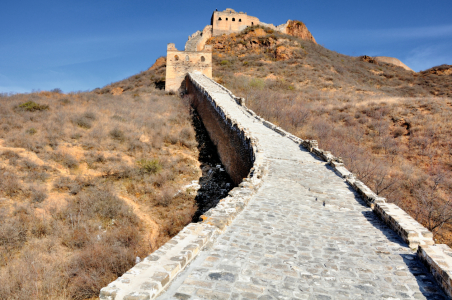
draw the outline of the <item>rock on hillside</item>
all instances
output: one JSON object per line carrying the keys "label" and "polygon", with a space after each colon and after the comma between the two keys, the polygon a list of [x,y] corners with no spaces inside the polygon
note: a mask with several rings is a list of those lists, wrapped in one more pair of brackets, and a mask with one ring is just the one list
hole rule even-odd
{"label": "rock on hillside", "polygon": [[159,57],[156,61],[149,69],[150,70],[154,70],[159,68],[163,66],[166,66],[166,57],[162,56],[163,57]]}
{"label": "rock on hillside", "polygon": [[374,57],[374,61],[375,60],[378,62],[390,63],[391,64],[404,68],[404,69],[409,71],[413,71],[412,69],[407,66],[397,58],[381,56],[376,56],[378,57]]}
{"label": "rock on hillside", "polygon": [[433,95],[443,97],[452,97],[451,85],[452,81],[452,76],[438,76],[437,73],[447,74],[449,67],[442,67],[423,74],[410,71],[390,63],[380,63],[371,57],[352,57],[329,50],[311,41],[288,35],[264,26],[247,27],[243,32],[213,37],[206,43],[213,46],[214,76],[220,83],[235,82],[239,84],[251,78],[256,81],[251,84],[283,86],[288,90],[299,90],[308,93],[317,91],[330,92],[336,96],[346,98],[351,95],[374,96],[419,97]]}
{"label": "rock on hillside", "polygon": [[443,64],[443,65],[433,67],[427,70],[419,72],[422,74],[425,75],[431,74],[438,75],[452,75],[452,65]]}
{"label": "rock on hillside", "polygon": [[303,55],[301,52],[305,52],[300,47],[300,38],[293,38],[288,35],[284,34],[269,27],[263,26],[253,26],[255,27],[250,27],[238,34],[224,35],[210,38],[206,43],[213,45],[214,53],[219,53],[224,52],[242,56],[244,55],[255,54],[260,55],[264,53],[271,56],[271,59],[278,61],[282,61]]}
{"label": "rock on hillside", "polygon": [[298,37],[304,40],[308,40],[313,42],[316,43],[316,41],[313,36],[307,28],[305,24],[303,22],[295,20],[294,21],[290,20],[289,19],[285,25],[286,28],[285,33],[292,36],[297,37]]}

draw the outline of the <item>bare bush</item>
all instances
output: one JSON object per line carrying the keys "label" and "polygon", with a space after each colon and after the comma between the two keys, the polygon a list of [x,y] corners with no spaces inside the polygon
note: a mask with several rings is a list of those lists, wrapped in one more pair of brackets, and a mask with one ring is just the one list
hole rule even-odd
{"label": "bare bush", "polygon": [[[147,71],[106,88],[86,93],[39,92],[28,94],[0,95],[0,137],[4,142],[2,146],[16,149],[0,151],[0,196],[9,210],[0,210],[0,270],[0,299],[85,299],[98,296],[99,290],[134,265],[136,256],[144,257],[188,224],[196,210],[194,196],[169,198],[165,205],[158,204],[164,189],[178,190],[177,184],[197,179],[195,139],[187,106],[179,99],[154,88],[155,81],[164,78],[165,66],[155,71]],[[144,220],[137,217],[129,203],[146,212],[146,217],[159,224],[159,230],[150,243],[143,225]],[[119,86],[127,90],[121,95],[112,95],[108,92]],[[27,109],[34,104],[18,107],[30,101],[49,109]],[[176,137],[174,143],[163,143],[170,132]],[[188,161],[171,158],[179,155]]]}

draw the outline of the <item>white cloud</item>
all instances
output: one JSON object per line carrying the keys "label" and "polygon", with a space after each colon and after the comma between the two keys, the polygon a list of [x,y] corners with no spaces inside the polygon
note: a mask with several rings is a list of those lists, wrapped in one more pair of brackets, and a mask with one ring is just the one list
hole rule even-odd
{"label": "white cloud", "polygon": [[404,59],[404,62],[414,70],[417,71],[425,70],[437,65],[446,64],[452,64],[452,54],[447,50],[448,46],[446,45],[426,45],[417,47],[410,51]]}
{"label": "white cloud", "polygon": [[369,34],[383,38],[408,39],[434,38],[441,38],[445,37],[452,36],[452,25],[441,25],[439,26],[418,27],[404,28],[381,29],[375,30],[363,30],[363,32]]}
{"label": "white cloud", "polygon": [[0,93],[27,93],[31,91],[29,90],[19,86],[0,86]]}

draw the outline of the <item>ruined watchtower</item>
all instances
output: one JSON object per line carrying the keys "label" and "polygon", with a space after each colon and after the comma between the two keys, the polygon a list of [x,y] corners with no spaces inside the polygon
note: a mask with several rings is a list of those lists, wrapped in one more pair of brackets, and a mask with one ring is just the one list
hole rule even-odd
{"label": "ruined watchtower", "polygon": [[169,43],[167,47],[167,57],[166,78],[165,91],[177,91],[181,85],[187,73],[195,71],[199,71],[210,78],[212,78],[212,45],[205,45],[201,51],[181,51],[177,50],[174,43]]}
{"label": "ruined watchtower", "polygon": [[258,25],[260,24],[258,17],[248,16],[247,13],[239,12],[238,13],[232,9],[228,8],[223,11],[214,11],[211,19],[212,31],[212,36],[218,36],[224,34],[228,34],[242,31],[244,29],[249,26]]}

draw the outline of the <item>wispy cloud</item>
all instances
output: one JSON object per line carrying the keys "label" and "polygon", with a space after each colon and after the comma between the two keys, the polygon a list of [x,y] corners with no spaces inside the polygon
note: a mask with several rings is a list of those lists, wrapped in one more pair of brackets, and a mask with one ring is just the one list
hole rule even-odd
{"label": "wispy cloud", "polygon": [[417,71],[424,70],[442,64],[452,64],[452,53],[446,50],[451,46],[449,45],[426,45],[424,46],[420,46],[410,51],[404,59],[405,63],[410,66],[413,70]]}
{"label": "wispy cloud", "polygon": [[0,93],[26,93],[31,91],[20,86],[0,86]]}
{"label": "wispy cloud", "polygon": [[0,84],[5,84],[10,81],[9,77],[0,73]]}
{"label": "wispy cloud", "polygon": [[381,44],[386,43],[391,43],[405,41],[410,41],[432,39],[448,39],[452,38],[452,24],[446,24],[446,25],[415,27],[391,28],[369,29],[343,29],[339,28],[335,29],[325,29],[318,32],[318,36],[320,41],[322,40],[327,43],[349,43],[347,42],[356,43],[377,43]]}
{"label": "wispy cloud", "polygon": [[452,36],[452,25],[441,25],[439,26],[416,27],[402,28],[391,28],[387,29],[367,30],[359,30],[363,34],[370,34],[375,37],[385,38],[406,39],[414,39],[437,38],[442,38]]}

